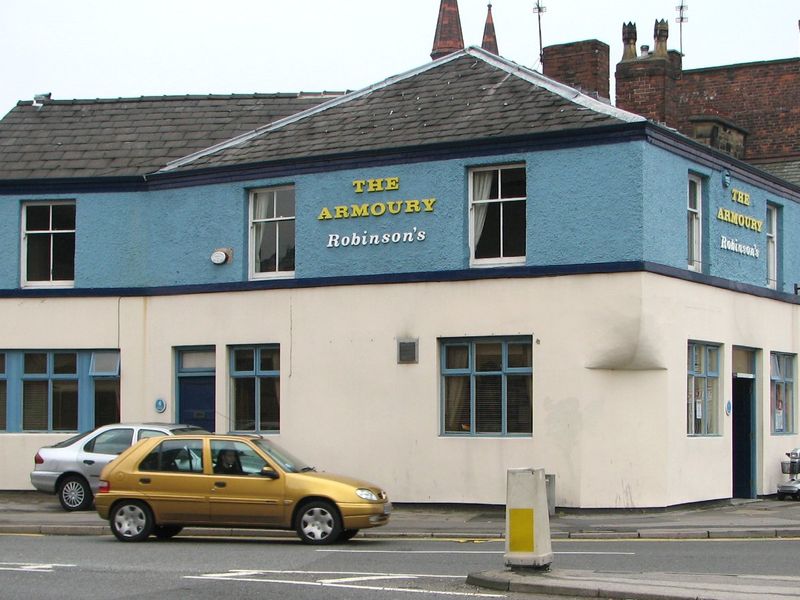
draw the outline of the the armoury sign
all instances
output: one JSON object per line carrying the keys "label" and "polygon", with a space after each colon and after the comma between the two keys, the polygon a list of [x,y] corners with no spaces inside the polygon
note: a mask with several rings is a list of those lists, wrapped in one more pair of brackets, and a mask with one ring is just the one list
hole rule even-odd
{"label": "the armoury sign", "polygon": [[[436,198],[408,199],[386,198],[382,195],[375,196],[373,201],[345,203],[322,208],[317,218],[321,221],[339,220],[368,219],[372,220],[390,218],[394,216],[434,213]],[[340,234],[329,234],[327,248],[333,248],[356,246],[368,246],[420,242],[424,241],[427,236],[425,231],[415,225],[407,230],[385,231],[376,232],[366,229]],[[400,190],[400,177],[388,177],[372,179],[355,180],[351,183],[356,194],[369,194],[395,192]]]}

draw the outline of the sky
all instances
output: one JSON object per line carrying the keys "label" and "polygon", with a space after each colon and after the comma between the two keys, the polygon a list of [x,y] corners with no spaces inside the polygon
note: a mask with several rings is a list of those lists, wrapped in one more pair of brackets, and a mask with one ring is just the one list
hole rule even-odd
{"label": "sky", "polygon": [[[194,94],[263,93],[360,89],[429,62],[440,0],[0,0],[0,117],[22,100],[31,100],[35,94],[50,93],[54,99],[85,99]],[[800,0],[685,0],[687,22],[683,24],[684,69],[800,56]],[[622,55],[621,33],[623,21],[637,24],[638,45],[653,45],[653,29],[656,18],[669,20],[669,49],[680,49],[677,0],[539,0],[546,10],[540,15],[544,46],[595,38],[610,45],[611,74]],[[540,71],[538,23],[533,8],[537,0],[493,0],[492,9],[500,55]],[[465,44],[480,46],[487,9],[487,0],[458,0]]]}

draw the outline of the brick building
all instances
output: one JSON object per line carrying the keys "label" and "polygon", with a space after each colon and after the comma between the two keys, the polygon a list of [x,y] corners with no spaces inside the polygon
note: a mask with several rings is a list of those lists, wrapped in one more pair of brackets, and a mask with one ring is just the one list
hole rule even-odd
{"label": "brick building", "polygon": [[[800,184],[800,58],[794,58],[683,70],[681,52],[667,49],[668,23],[663,20],[655,22],[653,49],[643,44],[638,52],[636,24],[624,23],[622,33],[624,48],[623,55],[615,70],[617,106],[663,124],[707,145],[755,165],[776,176],[795,184]],[[544,49],[543,73],[595,96],[608,98],[609,46],[595,39],[548,47]]]}

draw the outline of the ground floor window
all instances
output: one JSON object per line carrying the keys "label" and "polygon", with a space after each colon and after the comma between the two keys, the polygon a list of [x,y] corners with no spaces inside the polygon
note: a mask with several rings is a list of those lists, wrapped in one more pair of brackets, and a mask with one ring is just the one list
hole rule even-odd
{"label": "ground floor window", "polygon": [[97,427],[108,424],[120,422],[120,386],[119,369],[120,361],[118,352],[114,351],[92,352],[90,367],[90,374],[94,383],[94,426]]}
{"label": "ground floor window", "polygon": [[530,337],[447,339],[441,341],[442,413],[442,435],[496,435],[507,436],[532,434],[532,343]]}
{"label": "ground floor window", "polygon": [[[46,351],[10,351],[0,352],[0,429],[11,432],[26,431],[69,431],[88,430],[100,425],[119,420],[119,351],[72,351],[68,350]],[[111,360],[115,367],[94,369],[95,359],[100,354]]]}
{"label": "ground floor window", "polygon": [[5,360],[5,354],[0,352],[0,431],[7,430],[7,386],[5,377],[6,373]]}
{"label": "ground floor window", "polygon": [[688,342],[687,406],[687,434],[700,436],[705,435],[715,435],[719,433],[719,394],[720,378],[719,373],[720,347],[716,345],[693,342]]}
{"label": "ground floor window", "polygon": [[280,345],[261,345],[248,347],[235,347],[230,350],[232,401],[232,422],[234,431],[253,431],[275,433],[280,432]]}
{"label": "ground floor window", "polygon": [[775,353],[771,353],[770,393],[772,433],[794,433],[794,365],[795,359],[794,355]]}

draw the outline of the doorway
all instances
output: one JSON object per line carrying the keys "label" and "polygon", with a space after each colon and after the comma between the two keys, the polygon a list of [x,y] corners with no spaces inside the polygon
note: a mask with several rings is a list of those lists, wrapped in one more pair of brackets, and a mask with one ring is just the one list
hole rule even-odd
{"label": "doorway", "polygon": [[755,398],[755,350],[742,348],[734,348],[733,364],[734,368],[732,387],[732,498],[755,498],[757,494],[757,478],[756,474],[757,456],[757,440]]}
{"label": "doorway", "polygon": [[198,426],[210,432],[215,432],[216,401],[215,396],[216,381],[215,372],[215,352],[213,348],[179,349],[176,356],[177,362],[177,385],[178,423]]}

